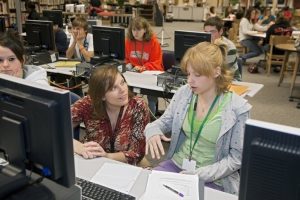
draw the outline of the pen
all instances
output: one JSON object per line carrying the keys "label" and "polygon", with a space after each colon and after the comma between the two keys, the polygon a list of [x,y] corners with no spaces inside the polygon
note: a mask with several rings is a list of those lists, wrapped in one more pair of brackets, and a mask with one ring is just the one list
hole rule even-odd
{"label": "pen", "polygon": [[171,191],[177,194],[181,197],[184,197],[184,195],[176,190],[172,188],[171,187],[164,184],[162,185]]}

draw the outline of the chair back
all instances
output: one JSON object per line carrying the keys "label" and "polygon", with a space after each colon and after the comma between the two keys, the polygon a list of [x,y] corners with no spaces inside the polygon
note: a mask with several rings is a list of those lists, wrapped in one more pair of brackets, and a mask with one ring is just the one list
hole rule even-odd
{"label": "chair back", "polygon": [[164,71],[166,71],[171,68],[171,67],[175,65],[175,56],[174,51],[163,50],[163,55],[162,62],[163,60]]}
{"label": "chair back", "polygon": [[275,54],[273,53],[276,45],[279,44],[288,43],[290,39],[290,36],[278,35],[272,35],[270,36],[270,40],[269,42],[270,46],[269,50],[266,55],[267,64],[266,69],[267,75],[269,75],[271,70],[271,65],[274,64],[281,65],[283,61],[284,57],[284,55],[282,54]]}

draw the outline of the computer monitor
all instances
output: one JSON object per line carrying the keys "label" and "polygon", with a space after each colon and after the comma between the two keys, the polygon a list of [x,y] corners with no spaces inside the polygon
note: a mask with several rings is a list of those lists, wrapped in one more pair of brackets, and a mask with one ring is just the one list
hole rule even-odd
{"label": "computer monitor", "polygon": [[34,46],[45,50],[55,50],[54,34],[53,29],[53,23],[52,21],[32,20],[27,20],[25,23],[26,35],[27,41],[29,46],[34,47]]}
{"label": "computer monitor", "polygon": [[63,14],[61,10],[43,10],[43,16],[47,18],[48,20],[53,22],[53,24],[57,24],[60,28],[63,28]]}
{"label": "computer monitor", "polygon": [[93,26],[92,28],[94,47],[94,53],[95,55],[100,57],[104,56],[108,56],[114,59],[124,60],[125,58],[125,28],[115,27],[97,26]]}
{"label": "computer monitor", "polygon": [[179,31],[175,31],[174,42],[174,49],[175,57],[176,61],[180,62],[186,51],[186,50],[195,45],[201,42],[208,41],[206,42],[211,42],[211,35],[210,33],[202,32],[187,31],[177,30]]}
{"label": "computer monitor", "polygon": [[239,194],[239,200],[300,200],[300,129],[292,127],[254,120],[247,120],[246,124],[244,142],[244,146],[242,159],[241,176],[241,180]]}
{"label": "computer monitor", "polygon": [[4,17],[0,17],[0,32],[5,32],[6,30],[5,22],[5,18]]}
{"label": "computer monitor", "polygon": [[98,20],[93,20],[95,19],[91,20],[87,20],[88,26],[88,33],[92,33],[92,27],[96,25],[97,25],[98,21],[97,23]]}
{"label": "computer monitor", "polygon": [[31,83],[23,79],[13,77],[8,75],[0,74],[0,125],[1,129],[0,140],[0,157],[8,159],[10,165],[19,169],[24,172],[31,169],[38,174],[43,175],[57,183],[66,187],[72,187],[75,183],[74,155],[73,148],[73,136],[71,119],[70,114],[70,99],[69,92],[64,90],[48,86],[43,86],[35,83]]}

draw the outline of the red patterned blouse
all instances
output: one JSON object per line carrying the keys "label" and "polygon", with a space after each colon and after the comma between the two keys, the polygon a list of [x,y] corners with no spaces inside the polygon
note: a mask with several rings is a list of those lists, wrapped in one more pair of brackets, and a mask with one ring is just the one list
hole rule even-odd
{"label": "red patterned blouse", "polygon": [[150,117],[147,104],[139,97],[134,97],[129,100],[127,108],[122,118],[116,125],[114,133],[112,130],[110,121],[108,117],[105,117],[101,119],[93,119],[92,116],[93,110],[92,112],[91,100],[89,96],[86,96],[73,104],[71,110],[73,123],[76,124],[83,122],[86,128],[86,134],[81,142],[85,142],[92,141],[98,142],[105,151],[109,153],[118,152],[123,152],[126,158],[128,163],[133,164],[138,162],[144,157],[145,151],[145,139],[144,132],[145,126],[149,123]]}

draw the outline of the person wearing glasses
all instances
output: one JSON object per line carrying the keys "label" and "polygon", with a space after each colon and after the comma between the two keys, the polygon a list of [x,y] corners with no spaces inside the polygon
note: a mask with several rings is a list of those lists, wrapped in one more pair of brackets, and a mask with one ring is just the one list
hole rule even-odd
{"label": "person wearing glasses", "polygon": [[233,79],[239,81],[243,80],[241,74],[242,66],[239,67],[238,59],[238,55],[236,47],[233,42],[226,38],[227,37],[222,36],[223,32],[223,20],[218,17],[211,17],[206,20],[204,24],[204,32],[212,33],[211,34],[212,42],[213,44],[216,39],[220,39],[225,43],[226,43],[228,49],[227,50],[226,63],[228,67],[232,72],[234,74]]}

